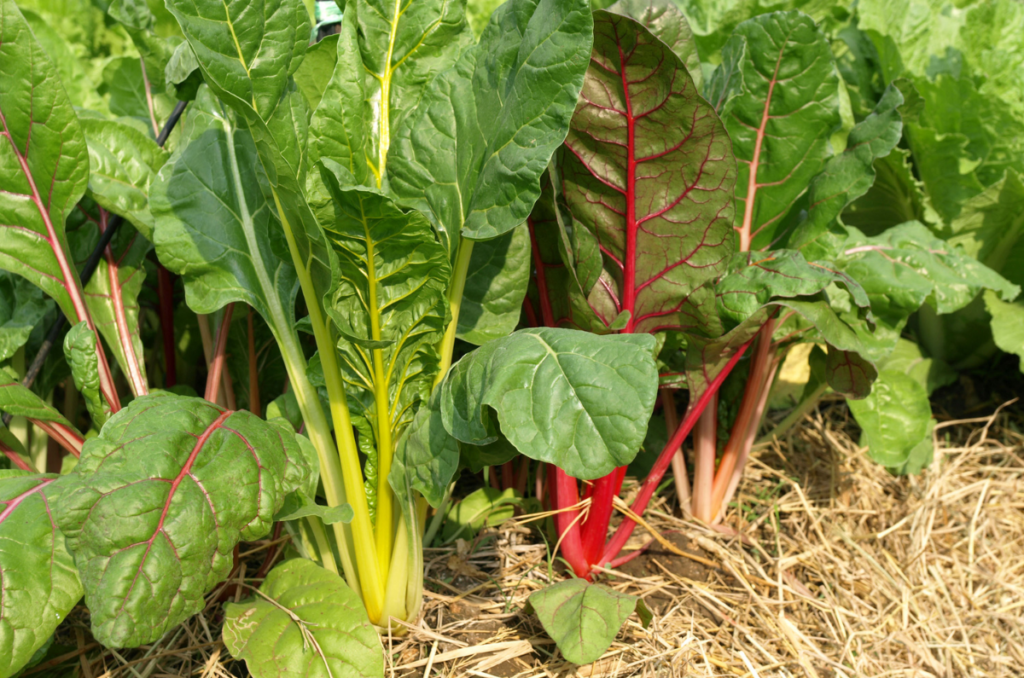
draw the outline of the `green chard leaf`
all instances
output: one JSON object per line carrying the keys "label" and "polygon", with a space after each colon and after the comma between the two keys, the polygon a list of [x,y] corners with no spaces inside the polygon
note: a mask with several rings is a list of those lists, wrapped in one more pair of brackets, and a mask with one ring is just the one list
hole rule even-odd
{"label": "green chard leaf", "polygon": [[436,389],[429,401],[418,409],[412,421],[398,441],[388,481],[397,495],[408,500],[414,490],[419,493],[435,508],[440,507],[445,493],[458,468],[460,460],[460,448],[456,439],[449,434],[444,425],[441,409],[441,389]]}
{"label": "green chard leaf", "polygon": [[437,75],[455,64],[464,50],[474,41],[464,15],[464,3],[444,0],[418,0],[405,6],[388,0],[351,0],[346,3],[341,33],[337,43],[337,62],[311,126],[311,159],[329,158],[340,164],[349,175],[344,183],[382,188],[387,172],[389,150],[396,132],[421,101],[429,85]]}
{"label": "green chard leaf", "polygon": [[[593,286],[584,304],[574,304],[582,318],[588,306],[604,331],[649,332],[690,327],[694,321],[685,314],[687,298],[706,281],[723,272],[734,248],[732,193],[737,171],[726,130],[710,104],[701,98],[681,59],[638,22],[609,12],[595,12],[595,37],[593,54],[568,137],[558,159],[564,196],[573,219],[573,232],[580,228],[592,240],[589,247],[577,236],[575,269],[583,287]],[[600,256],[600,284],[588,271]]]}
{"label": "green chard leaf", "polygon": [[311,462],[287,426],[262,421],[246,411],[224,411],[204,400],[161,393],[138,398],[110,419],[97,437],[88,441],[75,472],[61,479],[62,499],[55,513],[82,576],[94,637],[109,647],[132,647],[148,643],[202,608],[205,593],[230,572],[233,546],[240,540],[254,540],[266,535],[287,493],[306,484]]}
{"label": "green chard leaf", "polygon": [[652,615],[641,598],[589,583],[582,579],[570,579],[547,587],[530,595],[527,607],[535,612],[544,628],[555,642],[566,659],[577,664],[587,664],[598,660],[611,645],[623,625],[635,610],[645,628],[651,623]]}
{"label": "green chard leaf", "polygon": [[44,295],[40,289],[26,280],[7,271],[0,271],[0,361],[7,361],[27,342],[34,328],[43,318],[52,307],[52,303]]}
{"label": "green chard leaf", "polygon": [[[92,278],[86,286],[86,303],[98,331],[110,347],[128,382],[134,395],[146,394],[148,388],[139,320],[140,310],[138,299],[145,281],[145,259],[151,247],[150,242],[130,225],[122,225],[104,251]],[[76,251],[91,253],[109,224],[110,213],[101,208],[89,207],[84,200],[78,206],[82,224],[68,235],[73,239]]]}
{"label": "green chard leaf", "polygon": [[5,236],[0,239],[0,267],[25,277],[46,292],[69,318],[84,321],[88,316],[77,273],[69,259],[65,227],[66,218],[85,191],[89,174],[89,160],[85,137],[53,64],[38,43],[12,0],[0,0],[0,63],[5,64],[0,74],[0,157],[0,222]]}
{"label": "green chard leaf", "polygon": [[96,431],[100,430],[110,415],[109,404],[105,402],[100,391],[99,380],[99,366],[96,357],[97,334],[88,327],[88,323],[82,322],[73,326],[64,337],[64,351],[72,372],[75,385],[85,398],[88,411]]}
{"label": "green chard leaf", "polygon": [[999,299],[996,293],[990,290],[985,290],[984,297],[986,309],[991,316],[991,327],[994,340],[997,346],[1003,351],[1016,354],[1020,359],[1020,368],[1024,373],[1024,303],[1010,303]]}
{"label": "green chard leaf", "polygon": [[1021,174],[1011,169],[997,182],[981,193],[965,203],[959,215],[951,224],[950,230],[952,234],[948,239],[949,245],[961,247],[965,254],[973,257],[1019,286],[1024,285],[1024,181]]}
{"label": "green chard leaf", "polygon": [[44,646],[52,634],[82,596],[82,587],[71,556],[66,549],[64,536],[53,519],[53,484],[59,476],[33,474],[26,471],[0,471],[0,573],[0,601],[0,678],[8,678],[18,674],[38,649]]}
{"label": "green chard leaf", "polygon": [[445,543],[450,543],[459,538],[469,540],[475,538],[484,527],[494,527],[514,517],[515,506],[522,502],[522,497],[513,489],[501,490],[491,487],[483,487],[469,494],[461,500],[449,506],[445,518],[445,522],[441,537]]}
{"label": "green chard leaf", "polygon": [[169,156],[168,152],[158,146],[154,140],[143,134],[137,129],[122,122],[96,118],[84,117],[81,122],[88,146],[91,172],[89,177],[88,194],[103,208],[127,219],[149,240],[153,240],[154,222],[149,205],[149,194],[152,183]]}
{"label": "green chard leaf", "polygon": [[256,678],[339,678],[343,677],[384,678],[383,654],[378,634],[370,623],[359,596],[347,586],[342,578],[305,559],[290,559],[275,567],[260,587],[258,594],[240,603],[230,603],[225,606],[224,642],[232,656],[245,661],[249,671]]}
{"label": "green chard leaf", "polygon": [[456,363],[443,385],[441,409],[445,428],[459,441],[483,446],[498,439],[498,428],[519,451],[530,458],[555,464],[572,476],[584,479],[598,478],[631,461],[643,441],[657,391],[657,368],[653,358],[655,338],[648,335],[600,335],[564,329],[542,328],[518,331],[503,339],[491,341]]}
{"label": "green chard leaf", "polygon": [[82,444],[82,437],[72,423],[35,393],[18,382],[14,381],[6,371],[0,371],[0,411],[18,417],[25,417],[42,428],[48,435],[71,444],[71,446],[80,448]]}
{"label": "green chard leaf", "polygon": [[[884,92],[877,106],[866,118],[851,129],[844,152],[828,160],[823,170],[811,182],[806,195],[806,216],[790,239],[789,246],[796,248],[815,258],[830,258],[836,254],[825,242],[833,225],[846,207],[869,191],[876,181],[875,160],[890,156],[902,136],[902,120],[897,109],[905,102],[899,88],[890,85]],[[843,236],[836,236],[831,240],[839,240]]]}
{"label": "green chard leaf", "polygon": [[506,336],[512,332],[518,324],[530,277],[531,263],[531,247],[529,230],[527,224],[521,224],[510,232],[491,240],[479,242],[474,245],[459,313],[457,337],[472,344],[481,345],[488,341]]}
{"label": "green chard leaf", "polygon": [[478,45],[466,50],[454,67],[439,75],[425,91],[419,105],[394,134],[388,173],[391,190],[404,202],[429,215],[453,257],[461,234],[473,240],[486,240],[505,234],[526,220],[540,194],[540,179],[552,154],[563,140],[581,87],[592,39],[592,20],[587,0],[511,0],[495,11]]}
{"label": "green chard leaf", "polygon": [[785,217],[821,170],[831,152],[828,139],[840,123],[838,99],[839,80],[828,40],[811,18],[799,12],[776,12],[756,17],[740,24],[722,51],[722,62],[708,83],[709,98],[723,119],[739,163],[739,177],[736,187],[737,208],[743,208],[743,218],[738,226],[741,249],[760,248],[773,242]]}

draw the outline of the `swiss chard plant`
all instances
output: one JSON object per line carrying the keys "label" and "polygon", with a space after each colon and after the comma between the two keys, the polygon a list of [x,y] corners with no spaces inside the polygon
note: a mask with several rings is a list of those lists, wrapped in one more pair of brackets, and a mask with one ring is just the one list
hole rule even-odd
{"label": "swiss chard plant", "polygon": [[[923,81],[911,89],[896,71],[879,84],[836,41],[869,51],[857,26],[787,10],[694,30],[672,3],[628,0],[595,12],[587,0],[510,0],[499,7],[442,0],[349,0],[336,35],[312,41],[314,18],[302,0],[247,2],[117,0],[70,14],[78,29],[42,6],[24,12],[0,0],[0,406],[6,415],[0,441],[7,467],[0,479],[0,678],[42,658],[58,624],[84,595],[96,641],[113,648],[148,645],[203,607],[211,591],[238,569],[237,544],[288,531],[294,550],[224,611],[223,642],[256,675],[384,676],[377,631],[418,621],[423,597],[423,541],[460,538],[511,512],[531,480],[553,510],[558,551],[577,576],[531,596],[530,605],[570,661],[596,660],[629,614],[651,619],[642,601],[588,583],[632,556],[623,549],[670,467],[687,512],[708,524],[721,520],[752,449],[779,365],[793,345],[815,343],[813,392],[845,393],[866,432],[891,430],[893,393],[918,384],[920,369],[901,337],[911,314],[957,312],[984,290],[989,304],[1010,304],[1018,289],[984,264],[996,264],[938,229],[925,199],[914,193],[908,218],[869,229],[866,216],[901,140],[925,138],[933,114]],[[925,431],[910,430],[898,441],[882,436],[872,454],[895,469],[921,466]],[[449,505],[458,471],[501,466],[506,488]],[[642,447],[648,472],[629,511],[609,539],[616,498]],[[979,190],[1003,207],[1016,185],[1008,168],[997,197]],[[1002,229],[979,216],[957,233]],[[42,437],[67,454],[47,454]]]}

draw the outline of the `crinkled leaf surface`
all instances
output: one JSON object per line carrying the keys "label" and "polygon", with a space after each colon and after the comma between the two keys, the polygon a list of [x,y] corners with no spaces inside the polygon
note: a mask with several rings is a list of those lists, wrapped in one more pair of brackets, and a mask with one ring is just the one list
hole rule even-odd
{"label": "crinkled leaf surface", "polygon": [[821,171],[830,152],[828,138],[840,122],[838,102],[838,77],[828,40],[811,18],[798,11],[767,13],[741,23],[723,49],[722,63],[708,82],[709,98],[723,119],[738,161],[739,178],[736,184],[737,211],[743,213],[737,227],[750,231],[751,247],[761,248],[775,240],[777,228],[798,198],[806,191],[811,179]]}
{"label": "crinkled leaf surface", "polygon": [[109,408],[103,399],[100,391],[99,368],[96,352],[97,334],[88,327],[88,323],[82,322],[72,327],[64,337],[64,352],[72,373],[74,384],[85,399],[87,408],[94,427],[99,431],[110,416]]}
{"label": "crinkled leaf surface", "polygon": [[528,604],[537,615],[542,625],[567,660],[577,664],[588,664],[599,659],[611,645],[623,625],[633,612],[637,613],[645,627],[650,623],[652,616],[643,599],[590,583],[582,579],[571,579],[547,587],[530,595]]}
{"label": "crinkled leaf surface", "polygon": [[474,245],[459,313],[457,337],[472,344],[478,345],[509,335],[517,326],[529,282],[531,266],[531,242],[527,224],[521,224],[512,231],[492,240],[479,242]]}
{"label": "crinkled leaf surface", "polygon": [[62,499],[55,514],[81,574],[94,637],[111,647],[133,647],[150,642],[203,607],[204,594],[230,572],[232,548],[240,540],[255,540],[267,534],[286,494],[303,485],[310,472],[309,460],[287,426],[265,422],[244,411],[225,411],[202,399],[163,393],[138,398],[110,419],[97,437],[87,441],[75,472],[61,479]]}
{"label": "crinkled leaf surface", "polygon": [[234,658],[244,660],[249,671],[256,678],[339,678],[346,677],[375,678],[384,676],[383,654],[378,634],[370,623],[359,596],[347,586],[342,578],[305,559],[291,559],[274,568],[259,589],[261,594],[240,603],[230,603],[225,607],[224,642]]}
{"label": "crinkled leaf surface", "polygon": [[435,509],[441,505],[445,493],[459,466],[460,452],[458,441],[445,429],[441,412],[441,389],[437,389],[428,402],[420,407],[411,423],[397,443],[391,471],[388,480],[391,486],[399,497],[412,497],[412,490],[418,491]]}
{"label": "crinkled leaf surface", "polygon": [[959,216],[951,224],[952,235],[948,240],[951,245],[961,247],[965,253],[977,259],[1015,284],[1024,286],[1024,181],[1021,174],[1012,169],[1007,171],[1003,178],[964,204]]}
{"label": "crinkled leaf surface", "polygon": [[641,25],[631,19],[608,12],[596,12],[594,51],[568,138],[560,154],[561,184],[576,225],[589,231],[600,249],[604,272],[587,302],[608,329],[626,312],[625,332],[650,332],[687,327],[693,322],[682,313],[687,295],[723,270],[733,250],[733,188],[737,172],[728,136],[712,106],[702,99],[679,57]]}
{"label": "crinkled leaf surface", "polygon": [[851,129],[844,152],[828,160],[823,170],[811,182],[806,195],[805,217],[788,245],[803,250],[809,256],[816,258],[832,257],[836,254],[825,242],[830,228],[846,207],[870,190],[876,179],[875,160],[891,155],[902,134],[902,121],[897,109],[904,101],[899,89],[891,85],[885,91],[878,105],[866,118]]}
{"label": "crinkled leaf surface", "polygon": [[39,289],[28,281],[3,270],[0,274],[0,361],[4,361],[12,357],[28,340],[34,328],[53,305]]}
{"label": "crinkled leaf surface", "polygon": [[657,370],[653,357],[655,338],[648,335],[600,335],[564,329],[541,328],[519,331],[503,339],[492,341],[463,358],[453,367],[443,386],[441,406],[445,428],[458,440],[482,446],[497,439],[497,427],[520,452],[531,458],[555,464],[572,476],[585,479],[601,477],[632,460],[641,445],[657,391]]}
{"label": "crinkled leaf surface", "polygon": [[682,60],[698,91],[703,89],[703,76],[697,46],[689,23],[684,15],[671,0],[620,0],[606,9],[608,11],[630,17],[643,25],[655,36],[667,45]]}
{"label": "crinkled leaf surface", "polygon": [[81,295],[77,274],[69,260],[64,224],[68,214],[84,193],[89,175],[88,151],[81,127],[53,64],[36,40],[13,0],[1,0],[0,5],[0,113],[0,229],[0,267],[23,276],[44,290],[71,319],[84,319],[87,315]]}
{"label": "crinkled leaf surface", "polygon": [[37,649],[43,646],[60,623],[82,596],[82,588],[72,558],[65,547],[64,537],[53,519],[53,508],[50,493],[57,476],[33,474],[29,472],[0,470],[0,678],[7,678],[16,674],[30,661]]}
{"label": "crinkled leaf surface", "polygon": [[388,153],[395,133],[419,103],[432,80],[454,64],[465,49],[474,41],[464,16],[464,3],[445,0],[419,0],[404,4],[388,0],[353,0],[346,3],[338,49],[337,65],[323,96],[323,104],[317,111],[311,126],[313,159],[330,158],[348,170],[356,183],[380,188],[387,173]]}
{"label": "crinkled leaf surface", "polygon": [[869,457],[883,465],[905,473],[917,473],[931,462],[933,454],[932,431],[935,423],[931,415],[931,408],[926,388],[917,380],[899,369],[883,369],[879,373],[869,395],[863,399],[848,401],[850,409],[862,430],[860,443],[868,448]]}
{"label": "crinkled leaf surface", "polygon": [[169,153],[157,145],[155,141],[135,128],[121,122],[103,119],[84,117],[81,121],[88,145],[90,162],[89,195],[104,209],[127,218],[149,240],[153,239],[154,220],[149,208],[149,194],[151,185],[160,169],[169,157]]}
{"label": "crinkled leaf surface", "polygon": [[408,117],[393,139],[389,173],[391,187],[401,200],[430,215],[434,223],[443,233],[449,251],[454,253],[460,232],[471,239],[486,240],[508,232],[527,219],[540,193],[540,179],[553,152],[564,139],[582,83],[593,36],[589,3],[584,0],[511,0],[496,10],[478,45],[466,51],[454,67],[438,76],[426,91],[415,113]]}

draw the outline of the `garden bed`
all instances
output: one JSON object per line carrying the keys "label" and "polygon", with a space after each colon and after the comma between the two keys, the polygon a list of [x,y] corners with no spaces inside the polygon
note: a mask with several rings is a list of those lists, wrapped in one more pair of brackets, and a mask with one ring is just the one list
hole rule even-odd
{"label": "garden bed", "polygon": [[[673,498],[659,498],[647,515],[648,522],[673,548],[657,543],[605,582],[617,589],[644,597],[656,615],[646,630],[633,618],[599,662],[578,668],[562,660],[534,617],[520,613],[528,595],[548,583],[547,547],[530,528],[528,515],[486,532],[477,542],[426,551],[427,586],[425,610],[418,624],[383,638],[391,661],[388,676],[753,676],[1013,676],[1024,663],[1024,629],[1020,623],[1024,594],[1024,441],[1021,406],[1015,402],[988,416],[943,421],[936,427],[936,463],[921,476],[895,477],[867,459],[845,407],[825,403],[788,438],[757,450],[726,524],[742,538],[713,531],[676,516]],[[74,612],[60,630],[59,640],[85,650],[59,662],[65,673],[77,663],[78,675],[87,677],[246,676],[244,665],[231,659],[219,638],[220,590],[210,595],[207,610],[170,632],[155,645],[121,653],[93,644],[84,615]],[[272,541],[243,546],[242,574],[250,584]],[[639,546],[651,533],[638,531],[631,546]],[[46,675],[54,665],[38,667],[25,675]]]}

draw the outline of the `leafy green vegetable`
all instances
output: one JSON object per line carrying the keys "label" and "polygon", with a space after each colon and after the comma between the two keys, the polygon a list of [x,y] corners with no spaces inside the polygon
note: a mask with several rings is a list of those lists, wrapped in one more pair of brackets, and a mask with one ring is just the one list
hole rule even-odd
{"label": "leafy green vegetable", "polygon": [[651,623],[652,615],[641,598],[589,583],[581,579],[569,579],[530,594],[528,605],[537,615],[544,628],[556,643],[566,659],[577,664],[587,664],[598,660],[611,645],[622,626],[635,610],[645,628]]}
{"label": "leafy green vegetable", "polygon": [[840,123],[838,103],[838,78],[828,41],[810,17],[798,12],[776,12],[755,17],[739,25],[722,52],[722,62],[708,82],[708,95],[725,124],[738,160],[739,177],[736,191],[737,207],[743,206],[743,219],[738,227],[741,250],[764,247],[776,239],[781,221],[821,169],[830,153],[829,136]]}
{"label": "leafy green vegetable", "polygon": [[0,361],[8,360],[28,341],[33,329],[52,307],[52,302],[48,301],[39,289],[26,280],[3,270],[0,274]]}
{"label": "leafy green vegetable", "polygon": [[458,440],[482,446],[497,439],[497,423],[510,442],[525,456],[557,465],[571,475],[581,478],[596,478],[630,462],[641,445],[657,391],[657,370],[653,359],[654,337],[647,335],[601,336],[564,329],[543,328],[518,331],[506,338],[489,342],[455,364],[443,386],[441,407],[445,428]]}
{"label": "leafy green vegetable", "polygon": [[398,441],[390,473],[389,483],[398,496],[408,498],[413,490],[417,491],[435,508],[440,507],[444,494],[459,467],[460,450],[457,442],[444,427],[440,403],[440,388],[427,403],[420,407],[412,421]]}
{"label": "leafy green vegetable", "polygon": [[110,416],[109,406],[103,401],[99,386],[99,367],[96,358],[96,348],[97,338],[95,332],[89,328],[87,323],[81,322],[72,327],[64,337],[64,351],[72,372],[75,385],[86,400],[86,405],[95,428],[99,431]]}
{"label": "leafy green vegetable", "polygon": [[0,471],[0,571],[3,575],[0,579],[0,645],[4,650],[0,655],[0,678],[16,675],[32,658],[34,653],[47,642],[53,632],[82,596],[82,588],[71,557],[65,547],[64,536],[53,520],[53,484],[58,476],[33,474],[25,471]]}
{"label": "leafy green vegetable", "polygon": [[94,637],[110,647],[130,647],[148,643],[201,608],[206,591],[227,575],[232,563],[231,550],[239,540],[254,540],[266,535],[287,493],[303,485],[311,469],[293,434],[285,428],[263,421],[246,412],[223,411],[205,400],[162,393],[138,398],[105,425],[99,436],[88,441],[75,472],[61,479],[62,499],[55,512],[82,577]]}
{"label": "leafy green vegetable", "polygon": [[256,678],[310,677],[339,678],[343,676],[384,677],[384,665],[380,640],[367,619],[358,596],[336,575],[305,559],[291,559],[275,567],[261,586],[257,595],[241,603],[230,603],[226,606],[223,639],[232,656],[245,661],[248,669]]}
{"label": "leafy green vegetable", "polygon": [[994,341],[999,348],[1009,353],[1015,353],[1021,360],[1021,371],[1024,372],[1024,306],[1020,302],[1010,303],[1000,300],[995,292],[987,289],[984,295],[986,309],[992,318],[991,324]]}
{"label": "leafy green vegetable", "polygon": [[512,231],[492,240],[478,242],[474,246],[466,278],[465,288],[459,313],[457,337],[472,344],[481,345],[488,341],[506,336],[515,329],[519,321],[523,302],[527,291],[531,261],[531,250],[529,230],[526,224],[521,224]]}
{"label": "leafy green vegetable", "polygon": [[454,67],[439,75],[423,94],[420,105],[394,134],[389,173],[391,189],[405,202],[429,215],[442,234],[442,240],[454,256],[460,234],[475,240],[487,240],[506,233],[527,219],[540,193],[539,180],[554,150],[563,140],[586,70],[591,42],[592,21],[586,0],[515,0],[502,5],[493,15],[477,46],[467,50]]}
{"label": "leafy green vegetable", "polygon": [[512,518],[514,514],[515,505],[521,503],[522,499],[514,489],[500,490],[490,487],[483,487],[469,494],[460,501],[448,507],[442,532],[442,538],[447,544],[457,539],[473,539],[485,526],[494,527]]}

